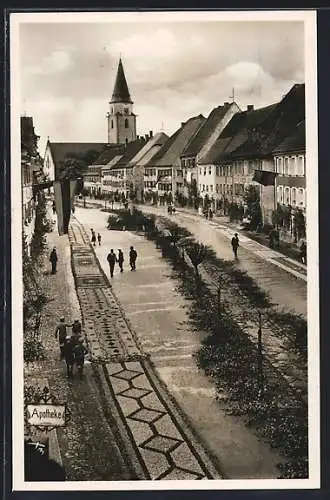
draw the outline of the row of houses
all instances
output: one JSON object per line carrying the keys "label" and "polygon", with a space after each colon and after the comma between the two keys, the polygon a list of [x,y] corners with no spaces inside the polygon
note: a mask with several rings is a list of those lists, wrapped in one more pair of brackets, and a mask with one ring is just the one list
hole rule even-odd
{"label": "row of houses", "polygon": [[23,228],[27,244],[29,246],[32,236],[34,228],[35,212],[35,199],[33,186],[43,179],[43,167],[42,160],[38,151],[38,143],[39,137],[35,132],[33,121],[33,117],[22,116],[20,121],[21,131],[21,170],[22,192],[22,214]]}
{"label": "row of houses", "polygon": [[[150,134],[124,143],[94,144],[82,144],[82,148],[99,150],[99,156],[84,173],[84,186],[92,193],[111,197],[115,194],[140,201],[158,198],[177,200],[187,200],[210,205],[215,211],[221,210],[225,203],[244,204],[244,194],[248,186],[254,185],[259,192],[264,222],[270,221],[277,204],[299,208],[305,212],[306,204],[305,105],[305,84],[296,84],[278,103],[256,109],[251,105],[242,111],[234,101],[214,108],[208,116],[197,115],[182,123],[179,129],[169,137],[164,133]],[[64,150],[68,151],[80,144],[53,143],[49,141],[46,148],[45,165],[52,163],[54,178],[58,177]],[[255,171],[272,172],[274,181],[269,186],[256,181]]]}

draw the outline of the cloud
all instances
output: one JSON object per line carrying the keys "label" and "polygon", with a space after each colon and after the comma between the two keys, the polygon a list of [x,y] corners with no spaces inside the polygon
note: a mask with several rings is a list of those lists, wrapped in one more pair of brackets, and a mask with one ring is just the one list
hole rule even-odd
{"label": "cloud", "polygon": [[69,141],[77,140],[106,141],[106,123],[105,116],[112,93],[120,52],[122,57],[127,80],[137,115],[138,134],[159,130],[163,121],[166,132],[172,133],[189,117],[202,113],[205,117],[216,106],[228,100],[234,86],[237,103],[244,108],[248,103],[260,107],[277,101],[293,84],[304,80],[303,28],[301,23],[223,23],[219,22],[201,23],[186,23],[106,24],[76,24],[26,25],[22,31],[20,43],[22,78],[21,86],[22,92],[21,100],[29,103],[28,111],[34,118],[37,131],[58,140]]}
{"label": "cloud", "polygon": [[61,72],[65,72],[71,67],[72,63],[72,57],[70,53],[66,51],[62,50],[56,50],[48,56],[44,57],[39,65],[32,66],[27,68],[27,73],[34,75],[52,75],[57,74]]}

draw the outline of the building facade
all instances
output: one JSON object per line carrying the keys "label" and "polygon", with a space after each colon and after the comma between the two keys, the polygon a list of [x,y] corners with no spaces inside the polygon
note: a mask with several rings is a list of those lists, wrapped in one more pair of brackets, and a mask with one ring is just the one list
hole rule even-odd
{"label": "building facade", "polygon": [[34,229],[35,211],[35,202],[34,198],[33,185],[43,180],[42,177],[42,160],[38,151],[38,142],[39,138],[36,134],[34,129],[33,118],[31,117],[21,116],[21,171],[22,193],[22,214],[23,228],[28,248],[30,244]]}

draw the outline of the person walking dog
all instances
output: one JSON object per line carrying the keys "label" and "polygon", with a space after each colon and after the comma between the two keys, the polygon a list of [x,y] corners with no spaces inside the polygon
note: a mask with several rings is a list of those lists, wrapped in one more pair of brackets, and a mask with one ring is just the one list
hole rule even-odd
{"label": "person walking dog", "polygon": [[114,253],[113,249],[111,249],[109,255],[108,253],[107,259],[109,264],[110,270],[110,275],[112,279],[113,277],[114,269],[116,261],[116,256]]}

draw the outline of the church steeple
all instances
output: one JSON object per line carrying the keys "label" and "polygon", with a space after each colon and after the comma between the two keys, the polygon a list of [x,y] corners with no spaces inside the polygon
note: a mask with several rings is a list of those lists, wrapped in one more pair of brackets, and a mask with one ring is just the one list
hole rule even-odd
{"label": "church steeple", "polygon": [[120,58],[118,66],[116,79],[112,96],[111,103],[121,102],[124,103],[132,103],[124,71],[122,63],[121,58]]}
{"label": "church steeple", "polygon": [[133,112],[133,102],[131,99],[121,59],[120,57],[113,93],[110,103],[110,111],[107,115],[108,125],[108,143],[123,144],[136,140],[136,116]]}

